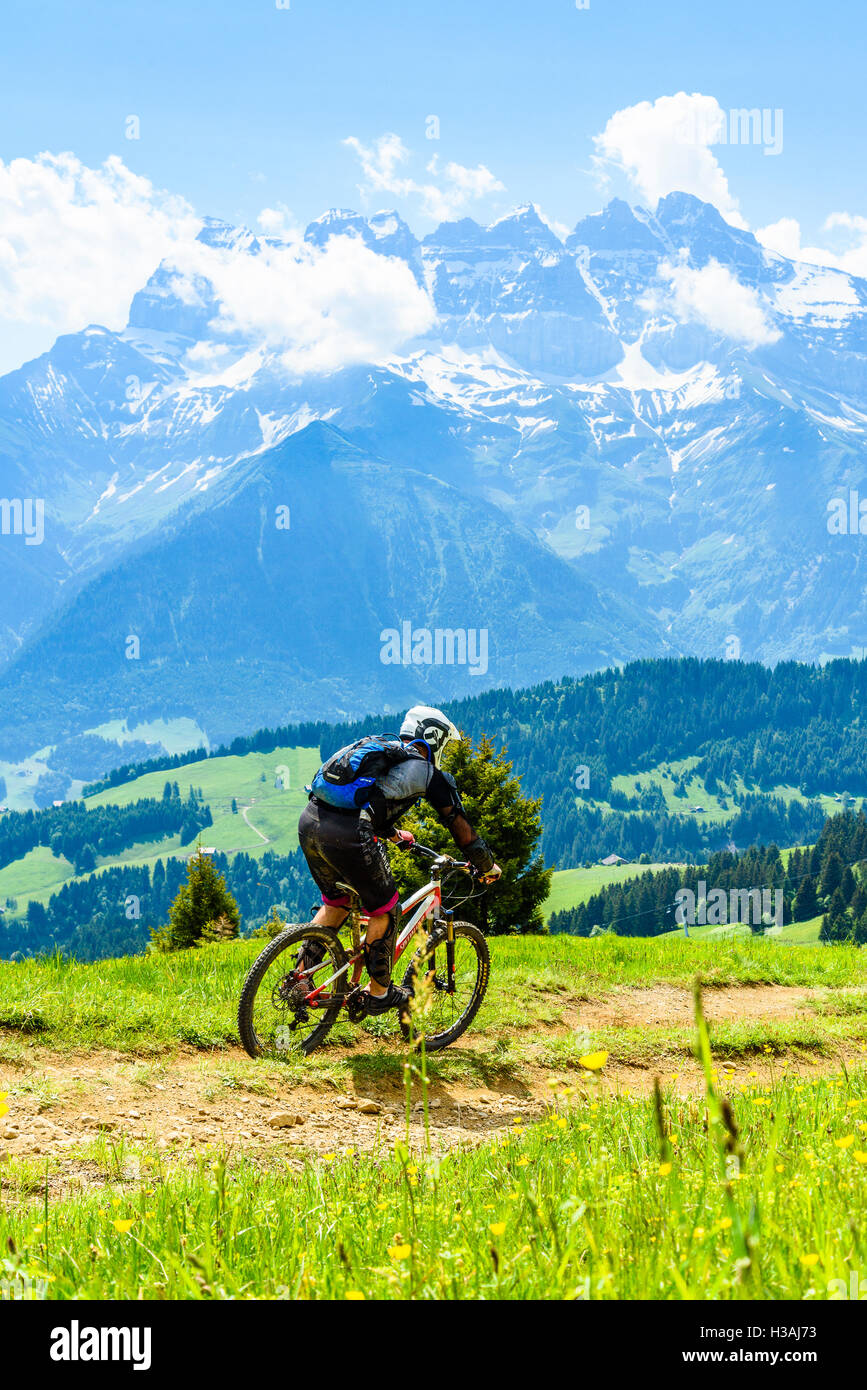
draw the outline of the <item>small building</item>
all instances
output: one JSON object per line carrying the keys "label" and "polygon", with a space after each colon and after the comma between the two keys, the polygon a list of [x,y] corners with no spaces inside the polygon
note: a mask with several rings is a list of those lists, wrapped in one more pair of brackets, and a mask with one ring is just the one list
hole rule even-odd
{"label": "small building", "polygon": [[609,867],[628,863],[626,859],[616,854],[613,854],[601,860],[601,865]]}

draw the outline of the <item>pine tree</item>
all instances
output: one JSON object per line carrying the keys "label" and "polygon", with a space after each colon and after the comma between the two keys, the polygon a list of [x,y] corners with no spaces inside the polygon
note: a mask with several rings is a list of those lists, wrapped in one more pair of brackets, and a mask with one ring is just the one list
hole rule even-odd
{"label": "pine tree", "polygon": [[808,875],[801,882],[796,893],[793,911],[793,917],[795,922],[809,921],[818,915],[819,907],[815,883],[812,876]]}
{"label": "pine tree", "polygon": [[819,891],[823,898],[830,899],[839,888],[843,878],[844,868],[843,862],[839,854],[835,851],[829,854],[822,871]]}
{"label": "pine tree", "polygon": [[[490,934],[544,931],[541,906],[548,896],[553,871],[545,867],[539,851],[541,799],[525,798],[504,749],[495,754],[492,744],[484,736],[477,746],[467,737],[447,747],[443,766],[455,779],[470,823],[489,846],[503,872],[502,879],[487,891],[484,898],[472,898],[455,909],[460,918],[482,924]],[[419,841],[439,851],[461,857],[449,834],[425,801],[400,823],[403,828],[411,830]],[[402,897],[421,886],[428,879],[423,867],[409,855],[396,849],[391,855],[392,869]],[[449,882],[456,901],[477,891],[470,879],[453,874]]]}
{"label": "pine tree", "polygon": [[182,885],[169,911],[169,924],[151,933],[153,948],[166,952],[187,949],[197,946],[204,940],[231,939],[238,935],[240,916],[236,901],[226,888],[225,880],[209,856],[203,854],[200,849],[188,862],[186,883]]}

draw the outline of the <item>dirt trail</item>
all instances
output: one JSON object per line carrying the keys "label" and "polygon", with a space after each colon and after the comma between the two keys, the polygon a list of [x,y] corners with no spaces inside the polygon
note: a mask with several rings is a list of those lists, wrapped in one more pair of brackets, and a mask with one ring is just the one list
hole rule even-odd
{"label": "dirt trail", "polygon": [[[19,1067],[0,1068],[0,1091],[8,1091],[9,1114],[0,1121],[0,1161],[18,1156],[68,1156],[69,1166],[104,1182],[102,1171],[76,1157],[80,1145],[102,1134],[116,1147],[121,1139],[181,1156],[209,1149],[279,1156],[290,1162],[311,1155],[376,1149],[405,1135],[406,1097],[397,1076],[372,1078],[352,1063],[398,1043],[367,1039],[347,1054],[348,1065],[338,1084],[320,1079],[316,1085],[289,1085],[236,1049],[205,1053],[189,1048],[156,1060],[107,1051],[73,1055],[33,1048],[32,1060]],[[430,1139],[437,1150],[481,1141],[496,1131],[545,1113],[561,1087],[577,1088],[577,1100],[620,1092],[648,1093],[657,1074],[682,1093],[699,1091],[703,1084],[699,1067],[683,1050],[631,1063],[610,1063],[597,1079],[580,1071],[533,1064],[531,1046],[527,1064],[484,1087],[438,1079],[430,1088]],[[691,991],[670,985],[625,989],[579,1005],[576,1021],[583,1027],[692,1027]],[[812,1014],[811,1006],[826,996],[820,989],[765,986],[707,989],[704,1004],[710,1022],[735,1019],[770,1020]],[[752,1057],[720,1065],[731,1088],[779,1076],[781,1062]],[[813,1059],[793,1052],[786,1070],[810,1077],[840,1069],[840,1056]],[[491,1078],[498,1075],[490,1037],[469,1034],[461,1043],[464,1054],[484,1055]],[[411,1142],[420,1143],[424,1136],[424,1111],[416,1088],[411,1101]],[[840,1054],[848,1062],[864,1064],[864,1057],[854,1045]]]}

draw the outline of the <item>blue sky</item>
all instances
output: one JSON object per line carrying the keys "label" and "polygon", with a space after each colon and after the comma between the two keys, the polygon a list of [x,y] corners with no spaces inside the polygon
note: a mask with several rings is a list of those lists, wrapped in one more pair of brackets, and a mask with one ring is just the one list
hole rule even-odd
{"label": "blue sky", "polygon": [[[156,185],[187,197],[198,213],[254,222],[262,206],[282,203],[303,223],[332,205],[361,206],[358,160],[342,142],[351,135],[366,145],[393,131],[413,154],[405,172],[421,181],[431,152],[465,167],[487,167],[505,190],[466,210],[485,219],[518,202],[536,201],[557,221],[571,225],[605,197],[591,168],[592,140],[615,111],[682,90],[715,96],[723,107],[783,108],[786,144],[777,158],[755,147],[726,149],[717,156],[750,227],[793,216],[812,240],[830,212],[864,214],[863,165],[865,16],[863,4],[798,0],[730,0],[700,7],[682,0],[592,0],[586,11],[565,0],[292,0],[290,10],[262,0],[5,0],[0,64],[0,159],[68,150],[93,167],[114,153]],[[367,208],[396,204],[420,231],[433,225],[414,197],[369,196]],[[441,120],[440,142],[425,141],[425,119],[435,113]],[[126,140],[124,122],[131,113],[141,118],[141,139]],[[609,192],[630,193],[628,182],[615,174]]]}

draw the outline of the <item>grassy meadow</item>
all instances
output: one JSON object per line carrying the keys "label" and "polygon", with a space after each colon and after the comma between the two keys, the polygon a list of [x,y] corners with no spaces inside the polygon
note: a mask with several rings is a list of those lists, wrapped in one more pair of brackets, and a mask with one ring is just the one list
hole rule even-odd
{"label": "grassy meadow", "polygon": [[[238,990],[256,943],[212,946],[174,957],[144,957],[82,965],[53,961],[0,964],[0,1127],[33,1086],[47,1115],[59,1099],[34,1071],[44,1057],[127,1057],[144,1088],[180,1053],[198,1052],[220,1068],[209,1100],[229,1107],[241,1090],[268,1095],[276,1079],[337,1094],[383,1079],[424,1089],[509,1084],[517,1097],[533,1078],[547,1096],[543,1114],[489,1129],[477,1142],[442,1150],[424,1136],[386,1137],[366,1153],[335,1139],[333,1151],[308,1155],[218,1145],[183,1156],[109,1132],[37,1158],[0,1157],[0,1239],[6,1251],[5,1277],[30,1278],[47,1298],[478,1299],[827,1299],[867,1266],[867,1073],[867,954],[846,946],[818,951],[753,939],[709,941],[556,938],[493,938],[491,990],[467,1041],[426,1060],[405,1049],[386,1020],[368,1021],[366,1034],[342,1026],[311,1060],[263,1064],[238,1056],[234,1019]],[[703,981],[706,1007],[724,990],[809,990],[809,1014],[713,1023],[705,1056],[690,1007],[675,1021],[582,1024],[582,1015],[676,986],[689,1002],[694,978]],[[658,1097],[617,1072],[626,1064],[662,1078]],[[685,1092],[676,1079],[689,1066],[695,1083]]]}
{"label": "grassy meadow", "polygon": [[144,1298],[756,1299],[826,1299],[867,1265],[863,1211],[867,1173],[867,1087],[862,1074],[802,1083],[779,1082],[738,1092],[732,1106],[740,1158],[725,1154],[726,1131],[715,1123],[705,1132],[705,1100],[663,1096],[661,1134],[653,1100],[552,1094],[550,1118],[529,1127],[517,1125],[474,1150],[436,1156],[410,1152],[401,1142],[377,1157],[345,1153],[291,1170],[218,1155],[173,1173],[157,1155],[140,1157],[138,1179],[127,1178],[125,1156],[104,1145],[102,1186],[63,1200],[42,1199],[45,1171],[34,1169],[23,1195],[10,1196],[8,1182],[0,1214],[0,1239],[12,1243],[7,1268],[46,1282],[51,1299]]}
{"label": "grassy meadow", "polygon": [[[701,943],[673,934],[660,938],[492,937],[492,978],[484,1005],[471,1034],[491,1040],[493,1055],[484,1064],[506,1066],[513,1051],[519,1060],[522,1043],[532,1039],[552,1066],[567,1058],[567,1043],[556,1032],[581,1014],[583,1004],[627,988],[648,989],[664,983],[688,988],[697,976],[710,989],[731,986],[799,986],[831,992],[854,987],[857,1010],[819,1015],[808,1024],[788,1025],[791,1045],[832,1050],[841,1041],[860,1038],[867,1011],[867,953],[847,945],[817,951],[789,947],[765,938],[725,938]],[[0,963],[0,1060],[13,1062],[23,1048],[109,1049],[152,1057],[182,1046],[213,1050],[237,1045],[236,1003],[242,979],[263,943],[240,941],[167,956],[145,955],[84,964],[61,958]],[[671,1046],[688,1054],[692,1047],[691,1026],[684,1030],[662,1022],[625,1042],[624,1028],[595,1028],[589,1036],[589,1046],[606,1048],[614,1059],[665,1053]],[[736,1048],[739,1027],[745,1049],[788,1045],[785,1027],[765,1027],[754,1034],[737,1022],[714,1033],[715,1046]],[[358,1034],[347,1024],[333,1030],[334,1046],[320,1049],[304,1067],[327,1066]],[[461,1050],[453,1049],[431,1064],[448,1066]],[[387,1022],[367,1021],[373,1036],[379,1036]]]}

